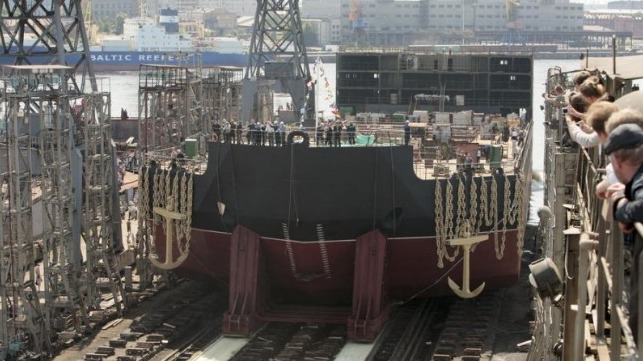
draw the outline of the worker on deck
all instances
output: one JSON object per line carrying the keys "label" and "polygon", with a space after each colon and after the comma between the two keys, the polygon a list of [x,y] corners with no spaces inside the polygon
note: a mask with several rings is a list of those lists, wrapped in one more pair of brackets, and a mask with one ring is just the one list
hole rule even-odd
{"label": "worker on deck", "polygon": [[411,138],[411,131],[410,127],[409,120],[407,120],[405,121],[404,130],[404,144],[408,146]]}

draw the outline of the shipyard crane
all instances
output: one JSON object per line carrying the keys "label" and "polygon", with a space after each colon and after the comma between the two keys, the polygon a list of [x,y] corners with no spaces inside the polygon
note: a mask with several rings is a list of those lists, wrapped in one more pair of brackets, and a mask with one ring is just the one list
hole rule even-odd
{"label": "shipyard crane", "polygon": [[[89,44],[80,0],[62,0],[43,3],[23,0],[10,0],[2,3],[2,27],[0,31],[2,38],[2,56],[6,59],[3,64],[25,65],[56,64],[69,66],[73,68],[73,76],[66,74],[68,82],[73,86],[73,92],[82,93],[89,84],[91,91],[97,91],[97,86],[95,76],[89,58]],[[77,80],[77,74],[83,75]],[[58,72],[65,76],[64,72]]]}
{"label": "shipyard crane", "polygon": [[293,118],[302,120],[305,126],[314,126],[314,89],[305,45],[303,39],[303,33],[298,0],[263,0],[257,2],[253,31],[249,52],[249,59],[245,70],[242,94],[242,121],[261,120],[268,113],[273,113],[265,109],[272,109],[272,102],[271,91],[291,94]]}
{"label": "shipyard crane", "polygon": [[[27,0],[7,0],[0,5],[2,45],[2,76],[0,80],[1,102],[5,112],[1,121],[6,131],[0,142],[0,216],[4,220],[0,226],[0,248],[4,250],[0,265],[0,355],[17,359],[38,355],[42,359],[49,358],[56,347],[52,342],[66,342],[65,336],[73,337],[84,332],[89,325],[89,311],[101,302],[102,287],[109,289],[119,312],[124,292],[119,277],[114,277],[114,248],[120,241],[118,194],[114,169],[115,165],[109,122],[110,93],[99,92],[89,55],[89,44],[80,0],[33,1]],[[42,227],[35,233],[34,223]]]}

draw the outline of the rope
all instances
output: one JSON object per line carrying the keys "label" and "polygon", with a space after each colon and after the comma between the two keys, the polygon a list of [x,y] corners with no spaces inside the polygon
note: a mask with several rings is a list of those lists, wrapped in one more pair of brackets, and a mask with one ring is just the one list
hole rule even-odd
{"label": "rope", "polygon": [[[220,183],[220,163],[221,149],[220,151],[221,146],[217,145],[219,148],[216,154],[216,174],[217,194],[217,198],[222,202]],[[218,204],[217,206],[217,212],[219,216],[224,232],[228,231],[221,212],[218,212]],[[234,180],[234,169],[232,173],[233,179],[233,191],[235,191],[235,206],[237,205],[236,202],[237,201],[236,196],[236,186]],[[238,217],[238,213],[235,209],[235,213]],[[234,162],[231,163],[234,164]],[[237,222],[238,224],[238,218]]]}
{"label": "rope", "polygon": [[435,286],[439,283],[453,271],[455,267],[459,265],[463,260],[463,257],[457,260],[452,266],[437,279],[432,283],[410,297],[401,303],[403,305],[411,301],[423,293],[427,291]]}

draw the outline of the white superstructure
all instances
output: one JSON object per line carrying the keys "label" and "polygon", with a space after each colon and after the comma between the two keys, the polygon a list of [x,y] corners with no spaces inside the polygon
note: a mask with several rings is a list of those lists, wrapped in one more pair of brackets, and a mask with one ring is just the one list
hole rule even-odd
{"label": "white superstructure", "polygon": [[191,39],[182,34],[176,33],[167,33],[166,28],[158,24],[154,19],[148,18],[132,18],[125,19],[122,39],[130,42],[131,50],[146,51],[188,51],[193,50]]}

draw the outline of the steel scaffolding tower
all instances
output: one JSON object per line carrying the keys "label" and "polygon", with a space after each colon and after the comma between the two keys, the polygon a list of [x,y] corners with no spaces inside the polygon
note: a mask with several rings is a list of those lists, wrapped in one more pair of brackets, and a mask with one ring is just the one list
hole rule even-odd
{"label": "steel scaffolding tower", "polygon": [[[51,0],[43,1],[21,0],[6,0],[0,6],[1,18],[0,34],[2,39],[2,56],[14,58],[11,63],[17,65],[57,64],[71,66],[74,71],[66,73],[68,77],[67,81],[77,94],[83,92],[86,82],[89,81],[92,90],[97,90],[97,86],[89,55],[89,44],[81,6],[81,0]],[[75,75],[82,74],[79,82]]]}
{"label": "steel scaffolding tower", "polygon": [[[258,0],[248,62],[244,76],[242,120],[246,122],[253,118],[260,119],[259,110],[266,107],[257,103],[263,96],[256,97],[260,83],[265,84],[265,80],[274,80],[273,91],[291,94],[292,106],[296,120],[301,114],[306,126],[314,125],[314,91],[306,85],[312,81],[305,46],[303,42],[303,33],[298,0]],[[303,114],[299,113],[303,108]]]}
{"label": "steel scaffolding tower", "polygon": [[[45,353],[52,350],[50,342],[57,331],[59,343],[75,336],[90,326],[89,311],[97,308],[101,298],[99,291],[108,288],[118,310],[122,308],[123,292],[120,276],[114,265],[114,251],[120,249],[120,223],[114,156],[109,124],[109,96],[97,92],[97,85],[89,59],[89,46],[79,0],[49,0],[43,1],[7,0],[0,5],[1,16],[2,56],[11,59],[12,65],[3,67],[3,88],[6,95],[2,100],[6,110],[3,117],[6,154],[0,154],[1,188],[2,199],[0,213],[3,217],[0,239],[3,251],[0,261],[0,292],[2,308],[0,314],[0,352],[19,354],[26,351]],[[42,255],[35,257],[33,227],[37,224],[42,226]],[[37,212],[33,209],[32,193],[41,195]],[[31,173],[39,174],[40,186],[32,188]],[[87,95],[81,94],[88,83],[93,93]]]}
{"label": "steel scaffolding tower", "polygon": [[114,237],[114,229],[120,229],[120,218],[114,212],[113,195],[115,183],[114,164],[111,126],[110,121],[110,109],[111,99],[109,93],[97,92],[85,95],[82,104],[82,122],[84,130],[84,187],[85,195],[83,237],[86,248],[86,275],[85,280],[89,306],[94,309],[99,308],[102,295],[102,291],[109,291],[119,314],[122,310],[125,295],[119,271],[115,267],[115,252],[123,249],[118,237]]}
{"label": "steel scaffolding tower", "polygon": [[242,70],[237,68],[211,68],[204,72],[203,85],[203,109],[207,119],[210,123],[224,119],[231,120],[240,120],[241,83],[243,78]]}
{"label": "steel scaffolding tower", "polygon": [[1,163],[0,196],[0,215],[2,222],[0,229],[0,245],[2,252],[0,262],[0,354],[13,357],[28,349],[38,355],[50,352],[49,335],[44,320],[39,291],[39,287],[42,281],[40,269],[36,267],[36,249],[33,241],[33,202],[32,171],[35,152],[33,148],[35,144],[33,135],[37,130],[32,127],[30,121],[31,109],[28,105],[28,78],[20,77],[2,80],[2,104],[4,108],[2,123],[4,130],[0,146],[5,160]]}
{"label": "steel scaffolding tower", "polygon": [[[3,273],[2,300],[2,316],[15,326],[2,329],[3,347],[15,340],[29,341],[29,351],[49,351],[50,336],[57,332],[60,341],[75,337],[90,327],[89,311],[99,308],[102,290],[109,290],[119,312],[124,298],[120,276],[114,266],[114,223],[120,227],[119,217],[113,217],[113,162],[109,118],[109,94],[95,93],[83,96],[67,95],[70,67],[55,65],[24,65],[4,67],[11,76],[5,83],[5,103],[8,110],[5,122],[7,151],[2,190],[8,200],[3,203],[2,212],[10,222],[3,222],[2,241],[5,248],[0,269],[17,271]],[[34,251],[32,192],[40,194],[43,232],[42,269],[36,262]],[[40,173],[40,187],[32,187],[31,174],[34,170]],[[85,247],[81,246],[81,230]],[[30,337],[23,337],[26,328]]]}
{"label": "steel scaffolding tower", "polygon": [[141,65],[139,73],[139,143],[143,153],[180,145],[187,138],[204,136],[209,130],[208,124],[203,115],[202,79],[198,76],[199,72],[195,72],[185,67],[156,65]]}
{"label": "steel scaffolding tower", "polygon": [[[72,326],[76,333],[81,333],[89,326],[85,299],[80,287],[82,283],[80,278],[83,273],[81,268],[80,227],[82,200],[82,161],[81,154],[76,150],[83,144],[82,130],[77,128],[78,122],[78,114],[74,114],[71,105],[72,100],[66,92],[68,76],[60,76],[58,72],[46,72],[47,68],[43,68],[41,73],[29,80],[33,86],[26,100],[33,113],[32,122],[39,125],[39,148],[42,172],[43,232],[44,245],[43,250],[43,263],[45,275],[45,284],[46,317],[48,326],[54,331],[64,331]],[[71,72],[71,68],[66,68],[64,72]]]}

